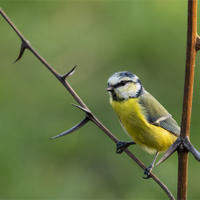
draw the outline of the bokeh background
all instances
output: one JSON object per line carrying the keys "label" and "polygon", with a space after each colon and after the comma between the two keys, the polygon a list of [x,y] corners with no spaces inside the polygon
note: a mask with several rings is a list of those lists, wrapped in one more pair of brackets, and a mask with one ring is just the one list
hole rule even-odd
{"label": "bokeh background", "polygon": [[[0,133],[0,199],[168,199],[167,196],[153,180],[146,180],[142,179],[143,171],[125,154],[119,155],[115,154],[115,144],[97,127],[91,122],[76,132],[64,137],[51,141],[50,138],[70,128],[83,119],[84,113],[69,104],[76,103],[59,81],[27,50],[22,59],[13,65],[13,61],[17,58],[21,42],[16,34],[0,15]],[[158,99],[180,124],[181,119],[186,48],[187,8],[187,1],[150,1],[0,1],[0,5],[10,18],[38,52],[61,74],[68,72],[77,63],[76,73],[68,79],[69,83],[101,122],[120,140],[128,141],[129,139],[119,125],[117,118],[108,101],[108,95],[105,89],[107,85],[107,79],[116,71],[129,70],[139,76],[146,90]],[[195,147],[200,150],[200,125],[199,121],[200,99],[199,89],[200,85],[199,55],[197,55],[191,130],[191,140]],[[164,163],[155,167],[153,171],[166,185],[176,197],[177,189],[177,155],[176,153]],[[200,181],[199,164],[191,154],[189,160],[188,189],[188,199],[200,199],[199,185]],[[128,148],[147,166],[151,163],[154,156],[143,151],[137,146]],[[200,4],[198,8],[200,13]]]}

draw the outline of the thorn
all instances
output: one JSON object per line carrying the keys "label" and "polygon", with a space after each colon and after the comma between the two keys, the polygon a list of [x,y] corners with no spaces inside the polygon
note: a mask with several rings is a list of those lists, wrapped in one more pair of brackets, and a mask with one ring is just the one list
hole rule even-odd
{"label": "thorn", "polygon": [[67,135],[79,129],[85,125],[89,120],[86,116],[82,121],[70,129],[58,135],[51,138],[51,141],[53,139]]}
{"label": "thorn", "polygon": [[93,118],[94,120],[94,116],[91,112],[91,111],[86,108],[80,106],[75,104],[71,103],[72,105],[80,109],[85,112],[86,116],[88,119],[93,121],[94,123]]}
{"label": "thorn", "polygon": [[61,76],[62,79],[64,80],[68,77],[72,75],[75,71],[75,69],[77,65],[76,65],[66,74]]}
{"label": "thorn", "polygon": [[187,136],[183,142],[183,145],[186,149],[192,153],[196,160],[200,162],[200,152],[196,149],[195,148],[189,140],[189,139]]}
{"label": "thorn", "polygon": [[[24,42],[22,41],[19,54],[18,58],[13,62],[16,63],[19,59],[20,61],[20,59],[23,55],[26,48],[28,48],[28,45]],[[27,42],[29,44],[30,44],[28,40]]]}
{"label": "thorn", "polygon": [[177,138],[177,139],[169,148],[163,156],[158,162],[156,165],[160,164],[166,160],[168,158],[177,150],[181,143],[181,139],[179,138]]}
{"label": "thorn", "polygon": [[181,150],[183,150],[185,148],[190,152],[192,153],[196,160],[200,162],[200,152],[196,149],[195,148],[189,140],[189,138],[187,137],[183,139],[180,139],[180,136],[169,148],[164,155],[159,161],[156,165],[157,165],[163,162],[170,156],[179,148]]}
{"label": "thorn", "polygon": [[76,107],[89,114],[91,114],[91,112],[86,108],[84,108],[78,105],[71,103],[72,105]]}

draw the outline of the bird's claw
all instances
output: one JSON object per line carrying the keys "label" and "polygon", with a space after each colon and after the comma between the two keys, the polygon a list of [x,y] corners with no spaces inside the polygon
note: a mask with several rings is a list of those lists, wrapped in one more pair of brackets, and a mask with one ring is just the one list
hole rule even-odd
{"label": "bird's claw", "polygon": [[118,141],[116,145],[116,152],[117,154],[121,154],[124,150],[123,151],[124,146],[126,148],[131,145],[135,144],[135,142],[128,142]]}
{"label": "bird's claw", "polygon": [[123,149],[124,146],[125,148],[126,142],[120,141],[118,141],[116,145],[116,152],[117,154],[121,154],[124,150]]}
{"label": "bird's claw", "polygon": [[144,171],[144,175],[147,175],[145,176],[147,177],[143,176],[144,179],[148,179],[151,178],[150,172],[151,173],[153,167],[152,166],[151,164],[149,167],[147,167]]}

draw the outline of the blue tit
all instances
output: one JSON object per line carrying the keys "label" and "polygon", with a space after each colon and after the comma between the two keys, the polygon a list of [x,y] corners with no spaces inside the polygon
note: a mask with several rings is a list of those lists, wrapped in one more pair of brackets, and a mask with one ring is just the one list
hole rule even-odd
{"label": "blue tit", "polygon": [[123,147],[127,147],[131,144],[138,144],[141,148],[149,153],[157,153],[151,165],[145,169],[144,174],[149,178],[152,170],[154,166],[155,161],[159,153],[163,151],[168,149],[176,140],[180,133],[180,128],[176,121],[172,117],[168,112],[155,98],[144,89],[141,82],[138,77],[134,74],[128,71],[122,71],[113,74],[108,80],[108,86],[106,89],[110,95],[110,103],[117,115],[122,126],[124,130],[127,134],[134,142],[121,142],[121,141],[117,143],[117,153],[123,152]]}

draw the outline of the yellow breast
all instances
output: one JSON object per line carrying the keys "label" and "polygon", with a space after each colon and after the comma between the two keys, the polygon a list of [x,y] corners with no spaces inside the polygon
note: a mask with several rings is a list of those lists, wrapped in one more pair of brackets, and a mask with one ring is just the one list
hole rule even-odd
{"label": "yellow breast", "polygon": [[154,153],[155,151],[159,151],[167,150],[171,145],[177,138],[176,136],[164,129],[158,126],[153,125],[148,122],[145,117],[145,114],[140,105],[137,98],[131,98],[125,101],[114,101],[110,98],[110,103],[115,111],[119,119],[122,126],[127,134],[132,138],[134,142],[141,146],[142,148],[150,153]]}

